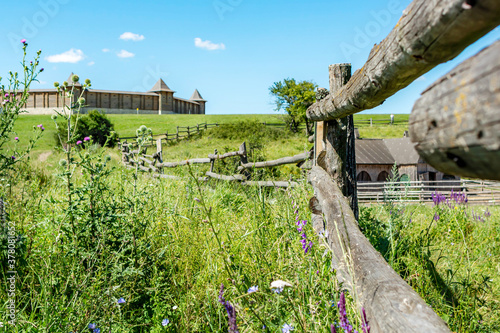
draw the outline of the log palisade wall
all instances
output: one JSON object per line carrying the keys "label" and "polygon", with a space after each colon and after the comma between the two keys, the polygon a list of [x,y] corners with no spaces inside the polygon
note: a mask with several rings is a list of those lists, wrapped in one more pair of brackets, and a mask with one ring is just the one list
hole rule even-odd
{"label": "log palisade wall", "polygon": [[[359,308],[365,307],[372,332],[449,332],[447,325],[393,270],[362,234],[357,225],[351,190],[356,187],[356,179],[350,184],[349,176],[356,152],[349,148],[352,144],[349,135],[349,115],[378,106],[386,99],[437,65],[453,58],[472,43],[500,24],[500,0],[414,0],[405,11],[396,26],[384,40],[373,48],[366,63],[346,81],[348,64],[330,65],[330,92],[307,109],[307,117],[316,122],[315,153],[315,165],[307,177],[315,192],[310,202],[314,227],[318,232],[328,230],[327,240],[333,252],[333,264],[337,269],[337,277],[356,297]],[[410,135],[422,157],[435,168],[449,174],[496,180],[500,179],[500,69],[500,41],[466,61],[428,88],[417,101],[410,117]]]}

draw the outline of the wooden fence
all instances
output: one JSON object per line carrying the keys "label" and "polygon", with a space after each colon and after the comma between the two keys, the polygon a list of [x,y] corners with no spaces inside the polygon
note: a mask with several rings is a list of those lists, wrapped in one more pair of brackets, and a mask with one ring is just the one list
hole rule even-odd
{"label": "wooden fence", "polygon": [[[213,127],[219,126],[219,123],[212,124],[208,124],[206,123],[198,124],[195,126],[176,126],[176,132],[169,134],[167,130],[165,133],[157,134],[152,135],[155,139],[160,138],[166,141],[166,142],[171,141],[176,141],[184,139],[189,139],[191,136],[199,134],[203,131]],[[133,136],[129,137],[119,137],[120,141],[123,140],[135,139],[137,136]]]}
{"label": "wooden fence", "polygon": [[500,203],[500,183],[496,182],[477,180],[467,180],[463,179],[460,180],[426,181],[374,182],[357,182],[357,190],[358,202],[368,204],[381,203],[388,200],[402,202],[433,202],[433,194],[438,193],[447,195],[448,197],[453,193],[462,193],[467,200],[467,204],[495,205]]}
{"label": "wooden fence", "polygon": [[[200,177],[199,180],[206,181],[210,179],[214,179],[226,181],[236,181],[243,185],[247,185],[269,187],[294,187],[298,185],[296,182],[288,181],[252,181],[250,171],[257,168],[262,168],[273,167],[288,164],[298,164],[298,166],[312,157],[312,152],[307,152],[290,157],[286,157],[271,161],[253,162],[249,162],[247,158],[247,153],[245,141],[240,147],[238,151],[230,152],[220,155],[216,149],[213,154],[208,154],[207,158],[197,158],[173,162],[164,162],[162,156],[162,138],[156,139],[156,153],[147,155],[148,146],[143,147],[142,151],[137,150],[137,145],[133,143],[122,142],[118,145],[122,153],[122,162],[129,168],[151,173],[155,177],[173,179],[183,179],[177,176],[164,174],[164,169],[197,164],[210,164],[210,170],[206,172],[205,177]],[[231,175],[225,175],[214,173],[214,167],[216,162],[231,157],[240,157],[239,174]]]}
{"label": "wooden fence", "polygon": [[[439,64],[454,58],[468,46],[500,24],[500,0],[414,0],[404,12],[398,23],[384,40],[373,48],[366,63],[351,76],[351,64],[330,65],[330,94],[319,98],[307,111],[307,118],[316,122],[315,153],[316,164],[307,175],[315,194],[310,203],[315,230],[328,230],[328,242],[333,252],[333,264],[337,269],[337,277],[353,294],[359,305],[365,308],[372,332],[450,332],[446,324],[386,262],[359,230],[357,223],[357,194],[353,114],[378,106],[391,96]],[[411,139],[417,143],[416,149],[426,161],[437,169],[446,173],[483,179],[500,180],[500,78],[500,44],[496,43],[460,65],[427,89],[416,103],[410,117],[409,126]]]}

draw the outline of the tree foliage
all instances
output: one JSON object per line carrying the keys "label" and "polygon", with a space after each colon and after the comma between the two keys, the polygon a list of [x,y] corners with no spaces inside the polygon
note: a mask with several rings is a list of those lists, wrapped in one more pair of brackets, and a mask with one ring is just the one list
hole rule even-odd
{"label": "tree foliage", "polygon": [[[276,111],[285,110],[287,114],[287,122],[290,128],[294,132],[296,132],[301,123],[304,122],[308,125],[306,114],[307,108],[315,102],[315,90],[318,86],[314,83],[309,81],[302,81],[298,82],[294,79],[287,78],[282,81],[276,82],[269,88],[270,93],[275,97]],[[309,133],[309,125],[307,127]]]}

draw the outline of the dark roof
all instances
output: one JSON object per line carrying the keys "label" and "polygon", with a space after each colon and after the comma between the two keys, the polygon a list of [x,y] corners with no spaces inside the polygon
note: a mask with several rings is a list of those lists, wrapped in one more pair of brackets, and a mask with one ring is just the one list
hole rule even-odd
{"label": "dark roof", "polygon": [[358,139],[355,146],[356,162],[358,164],[388,164],[392,165],[395,161],[389,150],[387,148],[383,140],[379,139]]}
{"label": "dark roof", "polygon": [[190,99],[190,100],[197,101],[205,101],[202,97],[197,89],[196,88],[192,95]]}
{"label": "dark roof", "polygon": [[402,165],[417,164],[421,159],[414,147],[415,145],[408,137],[389,139],[356,139],[356,164],[393,164]]}
{"label": "dark roof", "polygon": [[162,79],[159,79],[155,84],[151,90],[150,91],[154,92],[165,91],[170,92],[174,92],[174,91],[170,89]]}
{"label": "dark roof", "polygon": [[420,157],[415,148],[415,143],[412,143],[409,137],[402,137],[404,138],[386,139],[383,140],[388,149],[398,165],[418,164]]}

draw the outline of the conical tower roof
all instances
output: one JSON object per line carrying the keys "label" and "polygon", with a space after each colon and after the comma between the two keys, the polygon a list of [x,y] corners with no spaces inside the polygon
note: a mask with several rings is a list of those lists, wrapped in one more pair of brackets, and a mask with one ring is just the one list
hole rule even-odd
{"label": "conical tower roof", "polygon": [[81,85],[79,81],[75,82],[72,81],[72,77],[74,76],[74,73],[72,72],[67,80],[68,83],[71,87],[72,83],[74,86],[81,86]]}
{"label": "conical tower roof", "polygon": [[166,91],[169,92],[175,92],[169,88],[165,82],[161,79],[159,79],[155,84],[151,90],[149,91],[154,92]]}
{"label": "conical tower roof", "polygon": [[206,100],[204,100],[197,89],[195,89],[195,90],[190,98],[190,100],[197,101],[205,101],[206,103]]}

